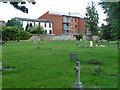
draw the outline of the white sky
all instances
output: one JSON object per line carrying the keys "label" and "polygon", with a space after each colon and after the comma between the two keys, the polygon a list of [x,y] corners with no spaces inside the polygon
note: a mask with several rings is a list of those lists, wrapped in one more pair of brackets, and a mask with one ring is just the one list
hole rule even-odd
{"label": "white sky", "polygon": [[[81,15],[85,16],[86,11],[85,9],[89,1],[90,2],[92,1],[90,0],[35,0],[36,2],[36,4],[34,5],[30,4],[32,3],[27,3],[26,6],[27,8],[28,6],[29,12],[30,13],[26,14],[24,13],[19,10],[15,9],[13,6],[8,3],[7,4],[5,3],[0,2],[0,12],[1,10],[0,16],[0,20],[4,20],[6,22],[12,18],[16,17],[29,18],[36,19],[48,11],[54,11],[63,13],[67,13],[72,12],[70,13],[77,12],[81,14]],[[103,14],[102,8],[99,6],[98,5],[96,9],[98,10],[99,16],[99,21],[100,23],[97,25],[101,26],[101,23],[107,24],[106,23],[106,22],[102,20],[106,18],[106,16],[107,15]],[[97,2],[101,1],[99,0],[93,0],[97,5]]]}

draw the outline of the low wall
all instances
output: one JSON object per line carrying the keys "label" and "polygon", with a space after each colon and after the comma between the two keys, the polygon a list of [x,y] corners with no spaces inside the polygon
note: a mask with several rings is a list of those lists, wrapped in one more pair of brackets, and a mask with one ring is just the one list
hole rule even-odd
{"label": "low wall", "polygon": [[91,38],[93,40],[100,40],[100,36],[93,35],[92,37],[89,35],[83,35],[83,40],[88,41],[89,40],[90,42]]}
{"label": "low wall", "polygon": [[[28,40],[30,41],[34,40],[38,41],[41,40],[46,41],[59,40],[64,40],[62,39],[67,40],[76,40],[76,37],[73,37],[73,35],[41,35],[43,34],[39,35],[35,34]],[[88,41],[86,40],[91,40],[91,36],[85,35],[83,35],[83,40]],[[98,36],[92,36],[92,39],[95,40],[99,40],[101,38]]]}
{"label": "low wall", "polygon": [[29,39],[30,41],[34,40],[38,41],[41,40],[45,41],[58,40],[64,40],[62,39],[67,40],[76,40],[75,36],[74,38],[73,35],[34,35]]}

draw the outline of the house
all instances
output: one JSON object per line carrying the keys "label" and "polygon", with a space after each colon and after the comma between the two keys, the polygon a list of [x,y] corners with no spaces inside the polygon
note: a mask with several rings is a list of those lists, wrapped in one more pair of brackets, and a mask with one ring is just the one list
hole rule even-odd
{"label": "house", "polygon": [[37,19],[32,19],[26,18],[14,17],[18,20],[20,20],[23,25],[24,30],[25,30],[28,24],[34,26],[38,26],[38,25],[42,26],[45,31],[46,34],[53,34],[52,25],[53,22],[49,21],[50,20]]}
{"label": "house", "polygon": [[38,18],[39,19],[49,20],[53,22],[53,34],[59,35],[66,34],[79,34],[80,33],[88,35],[90,33],[87,27],[84,26],[86,26],[85,23],[86,25],[85,19],[77,16],[70,15],[70,12],[69,15],[62,14],[51,12],[47,11],[49,12],[47,12],[43,15]]}
{"label": "house", "polygon": [[6,22],[4,20],[0,20],[0,24],[4,26],[6,26]]}

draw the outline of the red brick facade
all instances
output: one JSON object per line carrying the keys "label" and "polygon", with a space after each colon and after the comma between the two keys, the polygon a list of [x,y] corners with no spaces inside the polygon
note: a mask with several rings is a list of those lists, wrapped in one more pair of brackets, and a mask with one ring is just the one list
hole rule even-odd
{"label": "red brick facade", "polygon": [[[37,19],[43,19],[48,20],[53,22],[53,34],[60,35],[64,34],[63,33],[63,26],[64,22],[63,24],[63,18],[64,16],[67,17],[70,22],[65,25],[68,25],[69,29],[70,30],[65,30],[68,31],[66,32],[70,34],[71,32],[71,34],[80,33],[85,34],[85,22],[84,18],[75,17],[62,15],[52,14],[51,14],[48,12],[46,13]],[[71,19],[72,17],[72,21]]]}

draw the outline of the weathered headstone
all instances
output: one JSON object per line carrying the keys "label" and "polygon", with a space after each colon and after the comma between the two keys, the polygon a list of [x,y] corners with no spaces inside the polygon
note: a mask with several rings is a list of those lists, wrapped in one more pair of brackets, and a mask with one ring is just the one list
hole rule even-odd
{"label": "weathered headstone", "polygon": [[118,49],[120,49],[120,42],[118,42]]}
{"label": "weathered headstone", "polygon": [[76,65],[75,69],[77,73],[77,82],[75,82],[75,85],[71,88],[85,88],[82,86],[82,82],[80,82],[80,70],[81,68],[79,60],[77,63],[77,67]]}
{"label": "weathered headstone", "polygon": [[70,59],[73,60],[77,59],[77,54],[75,53],[71,53],[70,55]]}
{"label": "weathered headstone", "polygon": [[93,41],[90,41],[90,47],[94,46],[93,45]]}
{"label": "weathered headstone", "polygon": [[96,66],[95,69],[94,75],[95,73],[96,75],[100,73],[101,69],[100,66]]}
{"label": "weathered headstone", "polygon": [[33,40],[33,43],[36,43],[36,40]]}
{"label": "weathered headstone", "polygon": [[78,46],[78,44],[75,45]]}
{"label": "weathered headstone", "polygon": [[108,46],[110,46],[110,42],[108,42]]}

